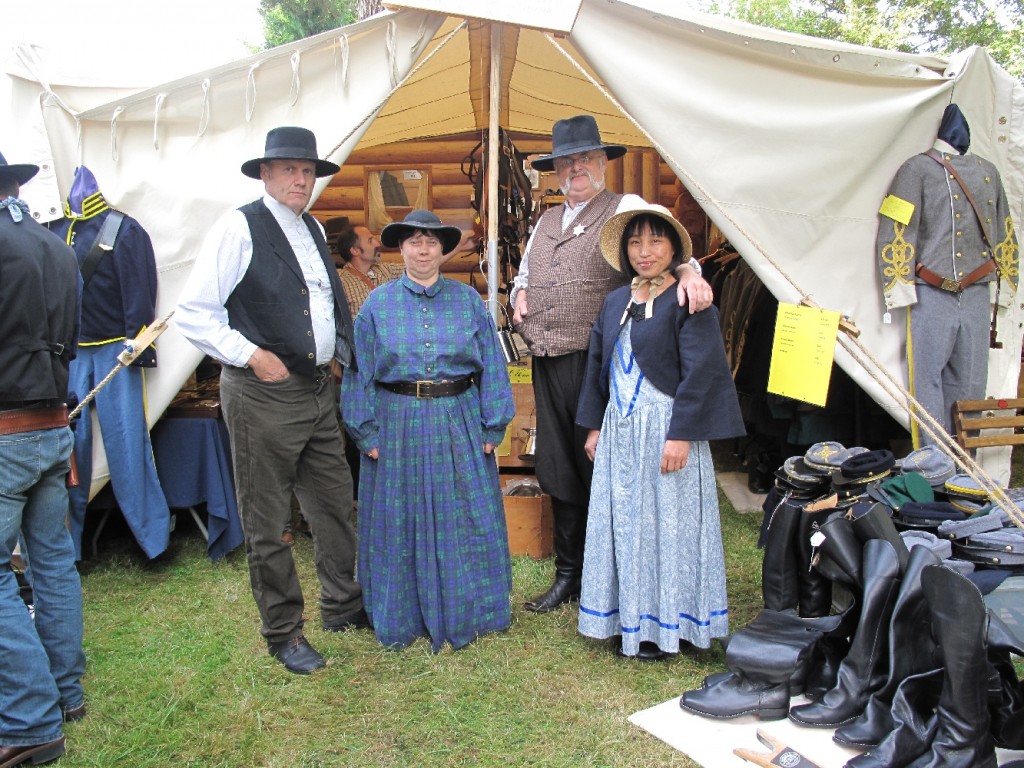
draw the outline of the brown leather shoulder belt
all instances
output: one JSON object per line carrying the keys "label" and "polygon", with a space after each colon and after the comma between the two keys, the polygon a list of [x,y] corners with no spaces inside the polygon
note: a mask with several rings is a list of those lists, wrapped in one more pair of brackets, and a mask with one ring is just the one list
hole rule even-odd
{"label": "brown leather shoulder belt", "polygon": [[944,278],[919,263],[916,268],[916,274],[928,284],[940,289],[954,293],[958,293],[994,271],[996,267],[994,260],[990,259],[960,280],[954,280],[950,278]]}
{"label": "brown leather shoulder belt", "polygon": [[20,409],[0,411],[0,435],[6,435],[59,428],[69,426],[67,406],[58,407]]}

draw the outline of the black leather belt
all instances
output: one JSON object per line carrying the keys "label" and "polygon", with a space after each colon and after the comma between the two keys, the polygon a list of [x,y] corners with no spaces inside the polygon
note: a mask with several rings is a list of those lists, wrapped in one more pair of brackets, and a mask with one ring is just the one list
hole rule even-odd
{"label": "black leather belt", "polygon": [[64,405],[63,401],[57,400],[23,400],[19,401],[4,401],[0,402],[0,411],[21,410],[46,408],[57,407]]}
{"label": "black leather belt", "polygon": [[377,382],[378,386],[393,393],[420,398],[432,398],[451,397],[462,393],[469,389],[473,382],[472,376],[460,379],[440,381],[392,382]]}

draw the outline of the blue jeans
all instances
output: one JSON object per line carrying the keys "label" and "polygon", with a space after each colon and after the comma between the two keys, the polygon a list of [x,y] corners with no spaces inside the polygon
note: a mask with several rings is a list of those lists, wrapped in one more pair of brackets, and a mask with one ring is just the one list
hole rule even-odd
{"label": "blue jeans", "polygon": [[[82,594],[71,535],[67,529],[68,495],[65,483],[73,441],[71,429],[61,428],[0,436],[0,746],[23,746],[44,743],[59,738],[62,732],[62,710],[74,709],[84,701],[81,680],[84,670]],[[9,561],[20,534],[30,558],[35,612],[33,622],[20,595]]]}

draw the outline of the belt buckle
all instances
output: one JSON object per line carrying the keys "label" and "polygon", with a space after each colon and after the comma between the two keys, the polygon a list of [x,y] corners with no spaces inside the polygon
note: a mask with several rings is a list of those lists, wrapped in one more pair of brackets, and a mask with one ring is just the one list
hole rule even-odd
{"label": "belt buckle", "polygon": [[958,293],[962,291],[960,280],[955,280],[951,278],[943,278],[940,287],[941,289],[949,292]]}
{"label": "belt buckle", "polygon": [[421,385],[426,385],[432,383],[427,381],[417,380],[416,383],[416,391],[415,395],[417,399],[423,398],[427,398],[430,396],[427,394],[421,394]]}

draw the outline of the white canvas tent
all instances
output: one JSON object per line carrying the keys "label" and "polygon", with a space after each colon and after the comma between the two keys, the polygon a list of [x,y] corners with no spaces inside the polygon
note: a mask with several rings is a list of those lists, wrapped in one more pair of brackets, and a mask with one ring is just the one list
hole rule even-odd
{"label": "white canvas tent", "polygon": [[[496,103],[498,124],[510,130],[549,136],[554,120],[584,112],[596,115],[606,142],[656,147],[777,298],[794,304],[804,297],[850,317],[862,331],[861,344],[897,379],[903,382],[903,324],[885,325],[873,251],[878,206],[895,171],[906,158],[931,146],[943,107],[955,100],[972,127],[972,150],[1000,168],[1018,228],[1024,215],[1024,89],[978,48],[947,58],[892,53],[798,36],[689,12],[666,0],[573,0],[567,33],[547,33],[543,4],[523,1],[516,6],[530,18],[497,26],[458,14],[490,15],[483,2],[432,0],[401,9],[179,80],[101,102],[68,85],[47,84],[15,58],[9,69],[19,145],[35,154],[16,156],[54,169],[26,190],[36,211],[58,210],[77,163],[92,168],[109,202],[141,220],[154,239],[160,274],[159,313],[170,312],[209,227],[223,212],[256,197],[262,189],[237,170],[243,160],[260,155],[268,128],[293,123],[314,129],[323,156],[342,164],[355,147],[486,129]],[[199,361],[199,354],[172,329],[159,342],[160,367],[149,383],[150,421],[155,421]],[[1016,393],[1021,347],[1022,294],[998,313],[1002,350],[992,353],[988,391],[1001,397]],[[905,425],[908,415],[869,367],[837,345],[836,360],[866,392]],[[490,40],[502,51],[497,97],[490,100]],[[986,456],[986,467],[998,480],[1008,477],[1008,449]]]}

